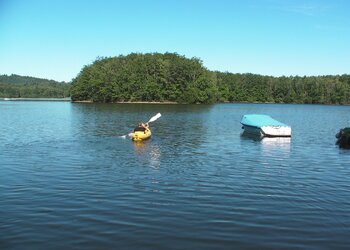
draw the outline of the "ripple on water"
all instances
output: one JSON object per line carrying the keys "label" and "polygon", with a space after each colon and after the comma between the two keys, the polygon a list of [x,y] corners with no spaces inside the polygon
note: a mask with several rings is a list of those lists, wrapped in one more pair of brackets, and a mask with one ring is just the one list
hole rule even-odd
{"label": "ripple on water", "polygon": [[[349,245],[348,229],[350,225],[350,196],[348,191],[350,187],[350,154],[334,145],[334,136],[341,126],[349,122],[344,114],[349,111],[349,106],[271,105],[243,104],[211,105],[112,105],[60,103],[18,103],[0,109],[0,155],[1,225],[0,246],[7,248],[22,248],[26,246],[37,249],[77,247],[91,248],[194,249],[270,248],[289,248],[326,249],[345,248]],[[241,136],[240,116],[247,113],[265,113],[292,126],[294,136],[290,139],[269,139],[257,140]],[[139,120],[146,120],[157,112],[162,112],[162,118],[151,124],[153,135],[151,139],[143,143],[134,143],[118,136],[128,133]],[[321,129],[315,130],[314,124],[322,124]]]}

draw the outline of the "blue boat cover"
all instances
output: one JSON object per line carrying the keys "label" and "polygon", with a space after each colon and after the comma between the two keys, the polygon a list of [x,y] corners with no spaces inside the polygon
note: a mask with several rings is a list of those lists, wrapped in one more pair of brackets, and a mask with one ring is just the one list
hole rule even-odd
{"label": "blue boat cover", "polygon": [[289,126],[274,119],[267,115],[255,114],[246,114],[248,115],[244,115],[241,120],[241,124],[254,127],[270,126]]}

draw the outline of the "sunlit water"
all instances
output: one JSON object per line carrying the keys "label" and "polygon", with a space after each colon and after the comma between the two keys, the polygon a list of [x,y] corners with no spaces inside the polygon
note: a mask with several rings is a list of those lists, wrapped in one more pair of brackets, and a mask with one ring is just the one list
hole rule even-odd
{"label": "sunlit water", "polygon": [[[350,106],[247,104],[189,105],[101,104],[84,104],[60,102],[11,102],[1,101],[0,109],[0,249],[66,249],[70,248],[99,249],[213,249],[269,248],[288,249],[325,249],[348,248],[350,243],[350,151],[340,150],[335,144],[335,135],[341,127],[350,126]],[[251,113],[267,114],[280,121],[292,125],[292,139],[270,139],[258,140],[241,136],[242,129],[239,122],[242,115]],[[151,125],[153,137],[144,143],[134,143],[119,136],[128,134],[139,121],[146,121],[158,112],[162,113],[162,117]]]}

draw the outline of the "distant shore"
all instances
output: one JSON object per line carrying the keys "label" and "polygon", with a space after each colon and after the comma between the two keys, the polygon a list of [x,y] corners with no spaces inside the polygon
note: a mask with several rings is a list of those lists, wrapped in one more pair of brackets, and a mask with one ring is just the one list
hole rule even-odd
{"label": "distant shore", "polygon": [[[123,102],[111,102],[111,104],[115,103],[116,104],[180,104],[176,102],[166,101],[162,102],[158,101],[150,101],[152,102],[144,101],[127,101]],[[80,101],[73,101],[71,102],[78,103],[98,103],[91,100],[84,100]]]}
{"label": "distant shore", "polygon": [[71,102],[71,98],[70,97],[68,98],[0,98],[0,100],[7,101],[49,101],[66,102]]}
{"label": "distant shore", "polygon": [[[46,102],[44,101],[51,102],[62,102],[83,103],[88,103],[95,104],[102,103],[100,102],[95,102],[91,100],[72,101],[71,98],[0,98],[0,101],[41,101]],[[314,103],[288,103],[278,102],[280,103],[272,102],[257,102],[237,101],[225,101],[221,102],[213,103],[215,104],[220,104],[218,103],[227,104],[233,103],[238,104],[240,103],[245,104],[286,104],[317,105],[336,105],[349,106],[350,104],[336,104]],[[164,104],[168,105],[183,104],[183,103],[174,102],[170,101],[149,101],[151,102],[145,101],[125,101],[123,102],[115,102],[105,103],[108,104]]]}

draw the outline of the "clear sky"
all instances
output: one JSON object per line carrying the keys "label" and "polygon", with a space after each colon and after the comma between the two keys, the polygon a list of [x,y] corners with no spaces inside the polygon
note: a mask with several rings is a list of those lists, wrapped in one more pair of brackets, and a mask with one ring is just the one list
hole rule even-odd
{"label": "clear sky", "polygon": [[328,75],[350,73],[350,1],[346,0],[122,0],[74,0],[0,0],[0,74],[16,74],[40,77],[62,81],[69,81],[76,76],[84,65],[90,64],[99,56],[108,56],[126,55],[133,52],[175,52],[190,58],[195,57],[202,59],[204,66],[211,70],[228,71],[234,73],[253,73],[276,76],[287,75]]}

